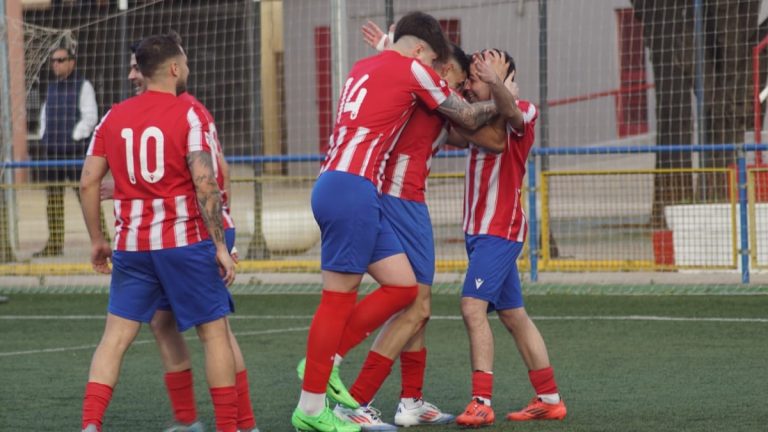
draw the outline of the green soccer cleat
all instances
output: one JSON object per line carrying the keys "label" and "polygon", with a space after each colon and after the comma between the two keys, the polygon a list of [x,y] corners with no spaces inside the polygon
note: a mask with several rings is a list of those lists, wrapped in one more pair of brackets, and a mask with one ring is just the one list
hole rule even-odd
{"label": "green soccer cleat", "polygon": [[294,411],[291,420],[292,425],[300,432],[357,432],[361,431],[361,427],[357,424],[344,421],[339,418],[326,406],[321,413],[316,416],[310,416],[306,414],[297,407]]}
{"label": "green soccer cleat", "polygon": [[[360,407],[360,404],[353,398],[340,378],[338,366],[334,366],[332,369],[327,386],[326,392],[329,399],[335,403],[351,409],[356,409]],[[303,380],[304,376],[306,357],[299,362],[297,369],[299,378]]]}

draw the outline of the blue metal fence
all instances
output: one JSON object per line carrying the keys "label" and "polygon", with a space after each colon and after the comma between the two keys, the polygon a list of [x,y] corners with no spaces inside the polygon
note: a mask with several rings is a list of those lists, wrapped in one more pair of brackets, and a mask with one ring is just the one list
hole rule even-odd
{"label": "blue metal fence", "polygon": [[[539,235],[537,208],[538,179],[536,160],[542,156],[632,154],[685,152],[702,152],[733,151],[737,152],[738,185],[739,217],[741,226],[739,253],[741,257],[741,283],[749,283],[750,276],[747,180],[747,167],[746,156],[748,152],[764,151],[768,150],[768,144],[718,144],[716,145],[676,145],[654,146],[611,146],[589,147],[559,147],[533,148],[527,164],[529,195],[529,231],[531,239],[538,239]],[[317,154],[297,155],[233,156],[225,158],[230,164],[254,164],[290,162],[321,162],[324,156]],[[42,160],[32,161],[6,162],[0,165],[0,169],[40,168],[53,167],[82,166],[83,160],[63,160],[59,161]],[[532,282],[538,281],[538,240],[529,242],[530,276]],[[466,157],[467,152],[463,150],[441,152],[436,156],[442,158]]]}

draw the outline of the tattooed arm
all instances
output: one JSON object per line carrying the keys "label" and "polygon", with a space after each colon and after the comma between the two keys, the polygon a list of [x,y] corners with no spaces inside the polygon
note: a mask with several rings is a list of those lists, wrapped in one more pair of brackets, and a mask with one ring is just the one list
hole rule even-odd
{"label": "tattooed arm", "polygon": [[87,156],[84,163],[80,183],[80,194],[82,211],[87,229],[91,240],[91,262],[94,270],[100,273],[109,274],[110,270],[108,260],[111,256],[111,249],[101,229],[100,216],[100,185],[109,168],[105,158],[98,156]]}
{"label": "tattooed arm", "polygon": [[221,195],[214,172],[212,155],[204,151],[192,151],[187,156],[187,164],[192,177],[202,218],[210,236],[216,247],[216,257],[223,274],[225,280],[228,286],[234,279],[234,265],[226,246],[222,218],[222,204]]}
{"label": "tattooed arm", "polygon": [[455,94],[451,93],[443,103],[437,107],[437,111],[441,113],[455,124],[463,128],[471,130],[476,130],[490,120],[497,112],[495,104],[491,101],[487,101],[470,104]]}
{"label": "tattooed arm", "polygon": [[489,123],[478,129],[473,131],[461,128],[455,128],[458,135],[464,138],[465,140],[494,153],[502,153],[506,148],[507,143],[506,126],[506,122],[502,116],[495,116]]}

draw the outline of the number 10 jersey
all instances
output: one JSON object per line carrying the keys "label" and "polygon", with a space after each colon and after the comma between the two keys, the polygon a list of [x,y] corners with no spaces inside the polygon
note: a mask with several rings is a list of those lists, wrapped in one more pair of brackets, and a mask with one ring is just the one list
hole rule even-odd
{"label": "number 10 jersey", "polygon": [[209,237],[199,211],[195,190],[186,159],[189,153],[197,151],[212,151],[205,139],[206,125],[201,122],[203,115],[198,108],[172,94],[149,91],[114,106],[104,117],[97,127],[87,152],[88,156],[105,157],[114,180],[115,250],[140,251],[165,249],[189,245]]}
{"label": "number 10 jersey", "polygon": [[333,134],[330,138],[329,149],[320,171],[344,171],[367,178],[380,190],[385,163],[400,134],[410,118],[417,103],[423,103],[429,110],[433,110],[443,103],[450,93],[446,83],[430,68],[413,58],[406,57],[389,49],[377,55],[360,60],[351,69],[341,94]]}

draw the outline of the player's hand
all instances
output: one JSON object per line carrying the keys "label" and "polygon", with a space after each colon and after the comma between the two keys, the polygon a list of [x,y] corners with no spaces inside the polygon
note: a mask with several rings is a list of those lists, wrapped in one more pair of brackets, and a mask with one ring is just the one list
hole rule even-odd
{"label": "player's hand", "polygon": [[503,80],[508,69],[509,65],[501,54],[494,50],[488,50],[480,54],[475,54],[473,58],[473,62],[476,68],[478,77],[484,82],[490,84]]}
{"label": "player's hand", "polygon": [[517,84],[514,80],[514,77],[517,71],[513,71],[504,81],[504,85],[507,89],[512,95],[515,101],[519,100],[519,88]]}
{"label": "player's hand", "polygon": [[233,282],[235,278],[235,263],[226,247],[221,248],[217,248],[216,257],[217,262],[222,278],[227,286],[230,286]]}
{"label": "player's hand", "polygon": [[85,139],[90,136],[91,132],[87,126],[79,122],[74,128],[72,134],[72,139],[75,141],[80,141]]}
{"label": "player's hand", "polygon": [[364,40],[368,45],[377,50],[382,51],[392,45],[387,34],[385,34],[381,28],[373,22],[369,20],[361,28]]}
{"label": "player's hand", "polygon": [[239,254],[237,249],[234,245],[231,251],[230,250],[230,255],[232,258],[235,264],[239,264]]}
{"label": "player's hand", "polygon": [[101,182],[100,187],[100,199],[105,200],[112,199],[114,194],[114,181],[106,179]]}
{"label": "player's hand", "polygon": [[109,264],[112,256],[112,251],[110,245],[106,240],[102,239],[102,240],[92,244],[91,257],[92,268],[98,273],[105,274],[111,274],[111,268]]}

